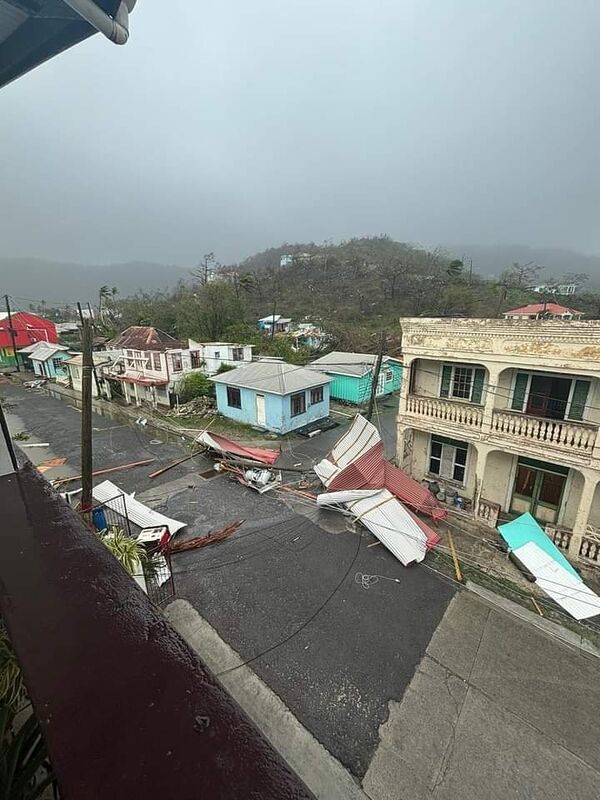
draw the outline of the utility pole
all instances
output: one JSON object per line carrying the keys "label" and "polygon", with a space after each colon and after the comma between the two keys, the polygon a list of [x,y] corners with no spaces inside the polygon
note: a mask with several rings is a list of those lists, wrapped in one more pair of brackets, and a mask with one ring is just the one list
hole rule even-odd
{"label": "utility pole", "polygon": [[81,464],[82,490],[81,509],[84,514],[88,514],[91,510],[92,504],[92,373],[93,361],[92,352],[93,333],[90,319],[83,319],[82,328],[82,395],[81,438]]}
{"label": "utility pole", "polygon": [[9,326],[9,333],[11,337],[15,362],[17,371],[20,372],[20,367],[18,357],[16,338],[16,332],[12,324],[12,316],[8,294],[4,294],[8,318]]}
{"label": "utility pole", "polygon": [[379,350],[373,374],[368,410],[366,416],[366,418],[370,420],[373,412],[378,382],[382,364],[384,347],[386,336],[382,328],[380,336]]}

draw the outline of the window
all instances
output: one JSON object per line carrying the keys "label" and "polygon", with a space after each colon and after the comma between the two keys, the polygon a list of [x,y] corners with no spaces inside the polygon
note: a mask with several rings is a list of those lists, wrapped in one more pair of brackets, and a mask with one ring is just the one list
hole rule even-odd
{"label": "window", "polygon": [[392,370],[388,369],[389,370],[385,370],[384,377],[385,375],[385,382],[392,382],[394,378],[394,374]]}
{"label": "window", "polygon": [[432,435],[430,447],[429,472],[440,477],[456,481],[463,484],[465,480],[468,447],[467,443],[443,437]]}
{"label": "window", "polygon": [[291,416],[294,417],[305,413],[306,407],[306,403],[305,392],[302,392],[291,395]]}
{"label": "window", "polygon": [[192,369],[196,369],[201,367],[202,361],[201,356],[199,351],[191,351],[190,353],[191,365]]}
{"label": "window", "polygon": [[240,409],[242,408],[241,397],[241,392],[239,388],[235,387],[227,386],[227,405],[230,407]]}
{"label": "window", "polygon": [[220,351],[215,351],[213,357],[216,359],[220,359],[221,356]]}
{"label": "window", "polygon": [[236,348],[232,348],[232,360],[235,361],[242,361],[243,359],[243,348],[239,347],[234,347]]}
{"label": "window", "polygon": [[153,364],[153,368],[156,372],[161,370],[161,357],[160,353],[156,352],[153,352],[152,356]]}
{"label": "window", "polygon": [[52,359],[53,365],[55,372],[61,372],[63,368],[62,365],[62,359],[58,359],[54,358],[56,359]]}
{"label": "window", "polygon": [[310,396],[310,401],[311,405],[317,404],[323,402],[323,397],[324,395],[322,386],[311,389]]}
{"label": "window", "polygon": [[587,380],[566,378],[551,374],[518,372],[515,377],[510,406],[511,410],[524,412],[529,415],[543,418],[580,420],[584,418],[591,382]]}
{"label": "window", "polygon": [[440,397],[466,401],[481,404],[485,377],[485,369],[460,365],[451,365],[445,364],[442,369],[442,375],[440,389]]}
{"label": "window", "polygon": [[182,358],[180,353],[173,353],[171,357],[172,359],[172,367],[174,372],[178,372],[182,370]]}

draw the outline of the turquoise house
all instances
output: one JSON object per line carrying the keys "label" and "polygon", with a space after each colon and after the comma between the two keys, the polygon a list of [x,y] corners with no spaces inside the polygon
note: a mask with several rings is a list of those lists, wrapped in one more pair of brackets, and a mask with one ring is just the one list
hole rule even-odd
{"label": "turquoise house", "polygon": [[42,342],[37,342],[35,348],[25,348],[25,350],[32,350],[27,354],[36,375],[43,378],[58,380],[68,380],[68,369],[64,362],[71,358],[68,348],[61,345]]}
{"label": "turquoise house", "polygon": [[[334,351],[312,362],[308,367],[312,370],[318,371],[331,378],[330,393],[332,398],[348,403],[359,405],[366,403],[369,399],[377,356],[371,354]],[[403,364],[398,360],[388,356],[384,356],[377,384],[376,397],[383,397],[400,391],[402,381]]]}
{"label": "turquoise house", "polygon": [[318,372],[286,363],[278,359],[264,359],[212,377],[216,390],[217,409],[222,415],[237,422],[264,429],[280,434],[284,434],[325,418],[329,416],[329,377]]}

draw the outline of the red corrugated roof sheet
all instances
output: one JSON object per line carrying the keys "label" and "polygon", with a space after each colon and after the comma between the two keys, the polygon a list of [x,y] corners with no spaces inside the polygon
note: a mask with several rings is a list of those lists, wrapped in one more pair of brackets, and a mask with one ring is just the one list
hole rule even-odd
{"label": "red corrugated roof sheet", "polygon": [[225,452],[246,459],[252,460],[271,465],[275,462],[280,455],[279,451],[270,449],[249,447],[244,446],[224,436],[209,431],[209,436],[220,449]]}
{"label": "red corrugated roof sheet", "polygon": [[536,303],[503,312],[504,314],[515,315],[530,315],[547,313],[557,315],[569,314],[576,315],[582,315],[583,313],[572,308],[561,305],[554,302],[548,302],[546,303]]}
{"label": "red corrugated roof sheet", "polygon": [[446,518],[448,511],[441,506],[428,489],[402,471],[385,460],[383,443],[379,442],[339,473],[327,487],[329,492],[349,489],[386,488],[402,502],[417,512],[426,514],[436,521]]}

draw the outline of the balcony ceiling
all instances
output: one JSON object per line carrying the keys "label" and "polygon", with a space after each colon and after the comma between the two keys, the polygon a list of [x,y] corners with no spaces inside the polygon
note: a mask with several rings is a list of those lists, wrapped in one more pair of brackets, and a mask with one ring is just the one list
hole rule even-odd
{"label": "balcony ceiling", "polygon": [[[47,60],[87,38],[97,31],[85,21],[62,0],[0,0],[0,88]],[[96,5],[111,16],[115,13],[119,5],[119,0],[96,0]]]}

